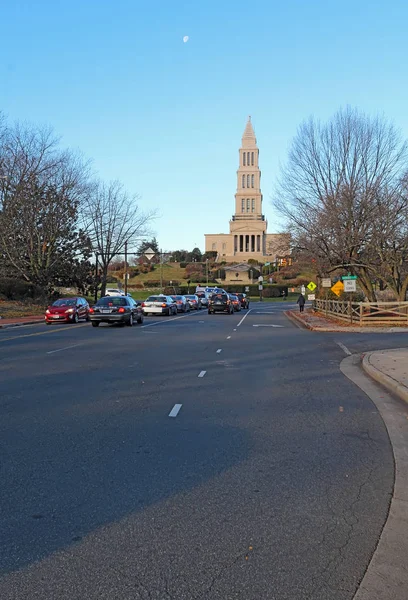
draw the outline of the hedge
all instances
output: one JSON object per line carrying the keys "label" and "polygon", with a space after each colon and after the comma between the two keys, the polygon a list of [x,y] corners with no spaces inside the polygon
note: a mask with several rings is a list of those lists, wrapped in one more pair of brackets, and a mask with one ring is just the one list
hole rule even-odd
{"label": "hedge", "polygon": [[46,296],[47,292],[40,286],[22,280],[18,280],[11,278],[0,278],[0,295],[9,300],[19,300],[40,298]]}

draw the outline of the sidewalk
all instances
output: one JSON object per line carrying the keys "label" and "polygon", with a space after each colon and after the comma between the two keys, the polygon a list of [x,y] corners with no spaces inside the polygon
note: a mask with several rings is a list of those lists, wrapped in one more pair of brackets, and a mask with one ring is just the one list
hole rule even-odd
{"label": "sidewalk", "polygon": [[24,325],[36,324],[39,323],[44,322],[44,315],[34,315],[32,316],[21,317],[9,318],[0,318],[0,329]]}
{"label": "sidewalk", "polygon": [[336,321],[314,312],[310,309],[306,309],[302,314],[297,310],[289,310],[284,313],[288,318],[295,321],[304,327],[313,331],[330,332],[343,332],[374,333],[408,333],[408,327],[391,327],[387,326],[367,327],[362,327],[345,322]]}
{"label": "sidewalk", "polygon": [[373,378],[393,393],[397,395],[408,403],[408,348],[402,348],[398,349],[376,351],[365,354],[362,363],[363,369]]}

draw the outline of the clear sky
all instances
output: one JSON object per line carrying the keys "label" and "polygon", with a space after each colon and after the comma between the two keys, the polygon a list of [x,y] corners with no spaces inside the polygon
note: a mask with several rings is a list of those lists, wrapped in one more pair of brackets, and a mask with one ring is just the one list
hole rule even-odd
{"label": "clear sky", "polygon": [[353,105],[369,113],[384,113],[408,136],[408,1],[374,0],[143,0],[4,0],[0,4],[0,109],[10,118],[52,125],[66,146],[78,148],[94,160],[94,166],[103,180],[120,179],[131,192],[141,194],[140,207],[157,209],[161,216],[153,225],[162,249],[204,248],[204,233],[228,233],[228,222],[234,209],[239,146],[247,117],[250,113],[260,148],[264,208],[271,233],[278,229],[277,215],[273,215],[270,199],[278,173],[300,121],[312,114],[325,120],[341,106]]}

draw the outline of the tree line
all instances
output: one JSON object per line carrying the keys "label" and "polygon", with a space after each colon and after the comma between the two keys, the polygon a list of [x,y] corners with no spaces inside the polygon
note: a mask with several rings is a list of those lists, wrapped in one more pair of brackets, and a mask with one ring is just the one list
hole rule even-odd
{"label": "tree line", "polygon": [[285,218],[287,228],[291,233],[294,249],[299,253],[312,259],[321,277],[337,273],[350,273],[357,276],[361,288],[369,301],[376,301],[375,287],[392,290],[394,297],[402,301],[406,298],[408,282],[408,146],[397,127],[384,117],[371,117],[354,108],[340,109],[326,124],[311,118],[301,124],[291,146],[287,161],[282,170],[273,203]]}
{"label": "tree line", "polygon": [[109,265],[116,255],[122,253],[126,241],[130,248],[151,232],[149,228],[155,216],[154,211],[145,212],[140,209],[137,195],[128,193],[119,181],[104,182],[96,177],[89,162],[80,153],[62,148],[59,139],[50,128],[18,123],[10,123],[0,113],[0,277],[20,280],[40,287],[47,293],[57,286],[75,286],[84,291],[94,283],[94,255],[98,254],[99,273],[101,288],[104,293]]}

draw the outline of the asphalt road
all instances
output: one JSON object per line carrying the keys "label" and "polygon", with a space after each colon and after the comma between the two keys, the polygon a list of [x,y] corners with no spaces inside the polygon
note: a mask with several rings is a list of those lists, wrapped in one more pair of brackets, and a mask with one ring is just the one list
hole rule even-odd
{"label": "asphalt road", "polygon": [[0,331],[0,599],[5,600],[45,599],[230,600],[351,600],[373,554],[388,511],[394,480],[392,451],[384,425],[371,400],[338,370],[345,353],[402,346],[399,334],[319,334],[299,329],[282,314],[286,304],[253,303],[250,312],[211,316],[203,311],[180,317],[146,318],[144,327],[92,327],[88,324],[22,327]]}

